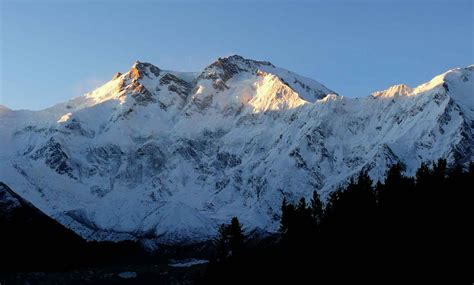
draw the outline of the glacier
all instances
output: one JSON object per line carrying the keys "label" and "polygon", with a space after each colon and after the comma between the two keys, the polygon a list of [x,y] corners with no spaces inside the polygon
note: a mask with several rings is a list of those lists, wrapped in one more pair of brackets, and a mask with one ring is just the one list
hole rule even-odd
{"label": "glacier", "polygon": [[217,60],[200,72],[179,72],[164,70],[151,64],[137,61],[128,72],[116,74],[109,82],[87,94],[39,111],[15,110],[0,105],[0,180],[44,212],[88,240],[138,240],[148,244],[168,244],[200,242],[216,236],[218,225],[237,215],[247,231],[274,232],[278,230],[281,202],[284,197],[290,201],[309,196],[316,190],[324,197],[365,169],[375,181],[382,179],[389,166],[400,161],[410,175],[425,161],[446,158],[450,164],[459,163],[466,165],[474,160],[474,65],[450,70],[415,88],[400,84],[361,98],[348,98],[333,91],[320,83],[264,61],[255,61],[236,55]]}

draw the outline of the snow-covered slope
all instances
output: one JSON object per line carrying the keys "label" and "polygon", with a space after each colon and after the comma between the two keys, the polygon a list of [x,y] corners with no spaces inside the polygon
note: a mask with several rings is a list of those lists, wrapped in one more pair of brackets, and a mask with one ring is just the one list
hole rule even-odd
{"label": "snow-covered slope", "polygon": [[474,66],[451,70],[416,88],[399,85],[363,98],[352,99],[341,96],[315,81],[263,62],[232,56],[218,59],[199,73],[184,73],[162,70],[148,63],[136,62],[129,71],[123,74],[118,73],[105,85],[85,95],[40,111],[16,111],[0,106],[0,179],[43,211],[90,240],[140,239],[152,243],[196,242],[214,236],[218,225],[236,215],[248,228],[269,231],[277,230],[281,200],[308,197],[316,190],[324,196],[364,168],[376,179],[380,179],[391,164],[402,161],[410,174],[424,161],[446,157],[450,163],[473,161],[474,93]]}

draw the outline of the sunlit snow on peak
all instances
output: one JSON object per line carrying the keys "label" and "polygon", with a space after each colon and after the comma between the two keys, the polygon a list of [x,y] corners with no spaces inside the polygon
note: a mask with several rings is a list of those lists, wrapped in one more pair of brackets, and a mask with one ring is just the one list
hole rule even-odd
{"label": "sunlit snow on peak", "polygon": [[61,117],[57,122],[59,123],[63,123],[68,121],[72,117],[72,113],[68,113],[62,116]]}
{"label": "sunlit snow on peak", "polygon": [[371,94],[375,97],[386,98],[390,98],[400,96],[410,96],[414,94],[414,89],[404,84],[398,84],[400,85],[395,85],[383,91],[378,91]]}

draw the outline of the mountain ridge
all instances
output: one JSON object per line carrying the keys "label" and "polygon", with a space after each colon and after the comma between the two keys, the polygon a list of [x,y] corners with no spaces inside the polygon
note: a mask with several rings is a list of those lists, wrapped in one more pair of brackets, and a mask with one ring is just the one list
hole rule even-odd
{"label": "mountain ridge", "polygon": [[399,162],[405,165],[409,174],[423,161],[447,158],[450,163],[467,163],[473,160],[473,66],[450,70],[415,88],[399,85],[362,98],[348,98],[337,94],[320,83],[265,62],[250,60],[237,55],[217,60],[199,73],[183,73],[163,70],[151,64],[137,61],[127,73],[116,74],[111,81],[85,95],[40,111],[0,111],[0,162],[0,178],[43,211],[88,240],[117,240],[136,239],[152,243],[166,243],[200,241],[215,236],[217,225],[237,215],[248,230],[277,231],[282,197],[291,201],[300,197],[309,197],[316,190],[324,197],[362,170],[366,170],[375,180],[383,178],[389,165]]}

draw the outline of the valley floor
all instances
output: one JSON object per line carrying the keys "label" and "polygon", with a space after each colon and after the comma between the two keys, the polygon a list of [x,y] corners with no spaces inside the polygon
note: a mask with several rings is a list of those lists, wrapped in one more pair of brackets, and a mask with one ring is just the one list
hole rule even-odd
{"label": "valley floor", "polygon": [[192,284],[203,275],[207,267],[207,263],[196,264],[184,267],[178,266],[172,266],[172,263],[156,263],[158,264],[130,265],[122,265],[87,268],[60,272],[29,272],[15,273],[0,275],[0,284],[29,284],[34,285],[67,284],[71,285],[116,284]]}

